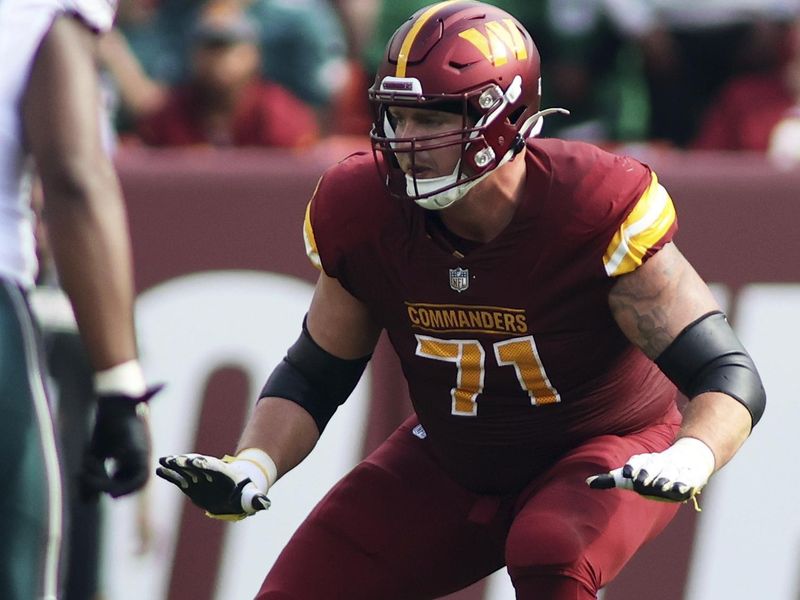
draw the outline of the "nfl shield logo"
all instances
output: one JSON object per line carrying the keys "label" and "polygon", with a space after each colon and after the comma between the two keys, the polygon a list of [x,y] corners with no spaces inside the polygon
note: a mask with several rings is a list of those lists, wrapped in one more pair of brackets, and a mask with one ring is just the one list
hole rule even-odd
{"label": "nfl shield logo", "polygon": [[455,291],[460,293],[466,290],[469,285],[469,269],[464,269],[459,267],[459,268],[449,270],[450,287]]}

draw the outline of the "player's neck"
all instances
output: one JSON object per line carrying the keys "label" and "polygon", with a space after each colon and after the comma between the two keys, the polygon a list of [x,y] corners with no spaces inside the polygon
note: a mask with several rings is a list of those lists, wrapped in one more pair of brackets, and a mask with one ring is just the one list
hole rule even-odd
{"label": "player's neck", "polygon": [[501,167],[476,186],[463,198],[450,207],[439,212],[441,220],[445,227],[455,234],[465,239],[485,243],[491,241],[501,233],[511,221],[523,196],[526,172],[525,163],[525,152]]}

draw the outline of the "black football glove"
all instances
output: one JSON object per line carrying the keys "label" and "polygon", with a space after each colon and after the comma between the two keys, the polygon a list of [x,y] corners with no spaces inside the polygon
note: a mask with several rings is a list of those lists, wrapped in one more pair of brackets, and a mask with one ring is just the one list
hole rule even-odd
{"label": "black football glove", "polygon": [[148,425],[140,407],[160,391],[163,386],[157,386],[149,389],[141,397],[131,397],[123,395],[104,395],[99,397],[94,429],[89,448],[84,460],[82,479],[85,496],[90,497],[102,491],[116,498],[139,490],[148,481],[151,444]]}
{"label": "black football glove", "polygon": [[270,500],[237,465],[237,459],[227,456],[222,459],[201,454],[192,453],[161,457],[156,471],[157,475],[176,486],[196,505],[205,510],[207,517],[230,521],[238,521],[270,507]]}

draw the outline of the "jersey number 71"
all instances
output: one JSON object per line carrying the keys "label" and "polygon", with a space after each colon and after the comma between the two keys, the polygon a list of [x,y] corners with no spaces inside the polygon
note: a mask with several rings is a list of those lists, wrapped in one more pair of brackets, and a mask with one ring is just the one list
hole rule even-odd
{"label": "jersey number 71", "polygon": [[[452,407],[452,415],[477,416],[477,397],[484,390],[485,362],[486,353],[479,340],[445,340],[422,335],[415,335],[417,341],[416,354],[422,357],[448,362],[455,363],[457,367],[456,385],[451,389]],[[542,365],[533,336],[508,339],[492,344],[497,365],[514,367],[521,388],[529,395],[532,405],[542,405],[560,402],[559,393],[551,384]]]}

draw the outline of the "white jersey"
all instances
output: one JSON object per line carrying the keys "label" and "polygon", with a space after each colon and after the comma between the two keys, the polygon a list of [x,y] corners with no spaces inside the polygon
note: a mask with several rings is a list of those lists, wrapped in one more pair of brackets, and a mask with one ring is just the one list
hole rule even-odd
{"label": "white jersey", "polygon": [[32,213],[30,209],[28,178],[28,161],[23,143],[21,100],[38,47],[56,17],[63,14],[73,14],[94,30],[102,32],[111,28],[116,8],[116,0],[0,0],[0,56],[2,60],[0,71],[0,276],[14,281],[27,288],[33,285],[37,267],[36,263]]}

